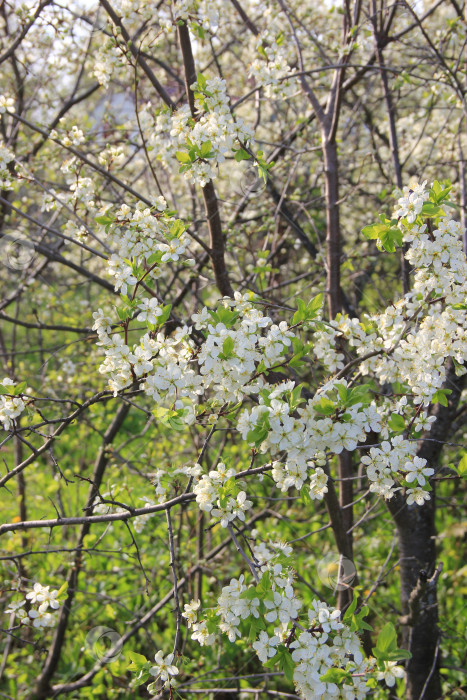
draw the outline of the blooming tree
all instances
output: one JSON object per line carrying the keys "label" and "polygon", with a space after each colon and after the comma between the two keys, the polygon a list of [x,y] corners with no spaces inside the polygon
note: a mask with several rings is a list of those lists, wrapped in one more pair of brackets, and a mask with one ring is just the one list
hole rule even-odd
{"label": "blooming tree", "polygon": [[467,265],[465,255],[465,16],[457,2],[381,4],[372,1],[308,6],[292,1],[123,0],[62,4],[45,0],[1,7],[0,240],[2,260],[0,419],[4,468],[0,476],[6,518],[0,526],[4,613],[0,681],[7,697],[211,697],[384,698],[435,699],[457,690],[463,663],[457,602],[448,586],[458,563],[456,546],[435,548],[438,530],[447,538],[464,534],[458,515],[465,475],[463,386],[467,353]]}

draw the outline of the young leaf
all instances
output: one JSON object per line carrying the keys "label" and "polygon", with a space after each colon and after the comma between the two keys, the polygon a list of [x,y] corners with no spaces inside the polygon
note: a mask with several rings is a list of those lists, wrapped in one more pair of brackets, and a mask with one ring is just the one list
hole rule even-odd
{"label": "young leaf", "polygon": [[177,151],[175,154],[177,160],[182,163],[191,164],[192,160],[187,152]]}
{"label": "young leaf", "polygon": [[236,151],[234,157],[237,162],[244,160],[250,159],[250,155],[247,151],[242,148],[240,148],[240,149]]}
{"label": "young leaf", "polygon": [[24,381],[17,384],[12,391],[15,396],[17,396],[23,393],[27,386],[27,383],[28,382]]}
{"label": "young leaf", "polygon": [[206,88],[207,81],[205,77],[202,73],[198,72],[197,75],[197,82],[199,87],[203,90]]}
{"label": "young leaf", "polygon": [[114,219],[107,215],[103,215],[105,216],[98,216],[94,219],[98,224],[105,225],[112,223],[113,223]]}
{"label": "young leaf", "polygon": [[212,149],[212,145],[211,141],[205,141],[201,146],[199,150],[200,157],[205,158],[209,155]]}
{"label": "young leaf", "polygon": [[133,663],[129,668],[132,670],[138,670],[148,662],[145,656],[129,650],[128,655]]}
{"label": "young leaf", "polygon": [[403,417],[396,413],[392,413],[390,418],[388,422],[388,427],[394,432],[399,433],[405,431],[405,422]]}
{"label": "young leaf", "polygon": [[380,223],[376,223],[364,227],[362,230],[363,235],[367,238],[371,240],[380,238],[382,233],[387,230],[388,226],[387,224]]}
{"label": "young leaf", "polygon": [[[397,646],[397,638],[396,631],[392,623],[388,622],[381,630],[377,638],[376,651],[384,653],[396,650]],[[374,648],[375,657],[377,656]]]}
{"label": "young leaf", "polygon": [[232,337],[228,336],[224,341],[223,343],[222,354],[225,360],[232,356],[233,351],[234,349],[235,343]]}

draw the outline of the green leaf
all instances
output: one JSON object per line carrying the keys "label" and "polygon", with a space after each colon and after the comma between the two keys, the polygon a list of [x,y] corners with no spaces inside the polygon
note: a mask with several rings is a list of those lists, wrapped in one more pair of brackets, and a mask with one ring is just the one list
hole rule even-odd
{"label": "green leaf", "polygon": [[205,141],[201,146],[199,150],[200,157],[205,158],[210,154],[212,149],[212,145],[211,141]]}
{"label": "green leaf", "polygon": [[144,666],[148,662],[145,656],[129,650],[128,655],[132,662],[132,666],[129,667],[130,670],[138,670]]}
{"label": "green leaf", "polygon": [[303,486],[300,491],[300,498],[305,506],[312,504],[312,500],[310,494],[309,488],[307,486]]}
{"label": "green leaf", "polygon": [[390,228],[382,233],[379,239],[381,242],[381,246],[388,252],[395,252],[396,248],[396,244],[399,248],[402,244],[402,232],[397,228]]}
{"label": "green leaf", "polygon": [[368,616],[370,611],[368,606],[364,605],[358,614],[353,616],[353,620],[355,621],[356,625],[356,630],[354,631],[359,631],[364,630],[373,631],[373,628],[363,619]]}
{"label": "green leaf", "polygon": [[114,219],[111,217],[107,215],[102,215],[104,216],[98,216],[94,219],[98,224],[105,225],[112,223],[113,223]]}
{"label": "green leaf", "polygon": [[177,416],[172,416],[170,417],[169,417],[167,422],[172,429],[178,432],[184,431],[186,427],[186,424]]}
{"label": "green leaf", "polygon": [[239,313],[224,307],[220,307],[214,311],[209,310],[209,313],[215,323],[222,323],[228,328],[232,328],[239,316]]}
{"label": "green leaf", "polygon": [[157,317],[157,324],[159,327],[163,325],[168,319],[170,315],[172,306],[173,305],[169,304],[163,307],[162,313],[161,315]]}
{"label": "green leaf", "polygon": [[384,660],[392,661],[407,660],[412,658],[412,655],[410,651],[403,649],[397,649],[394,651],[387,652],[387,659]]}
{"label": "green leaf", "polygon": [[68,590],[68,581],[65,581],[62,585],[58,591],[57,596],[58,597],[59,597]]}
{"label": "green leaf", "polygon": [[349,620],[353,615],[356,609],[358,600],[358,595],[357,597],[354,593],[352,602],[350,605],[347,609],[343,617],[344,621]]}
{"label": "green leaf", "polygon": [[457,470],[459,474],[459,475],[463,477],[467,475],[467,451],[461,458],[458,465]]}
{"label": "green leaf", "polygon": [[118,307],[116,309],[118,317],[119,317],[120,321],[124,322],[125,321],[132,315],[132,310],[127,307],[122,308]]}
{"label": "green leaf", "polygon": [[292,324],[301,323],[299,322],[313,320],[317,315],[322,306],[323,300],[323,295],[321,292],[309,302],[305,303],[303,299],[297,298],[297,304],[298,308],[292,318]]}
{"label": "green leaf", "polygon": [[19,383],[14,387],[13,392],[13,396],[17,396],[23,393],[27,387],[27,383],[28,382],[24,381]]}
{"label": "green leaf", "polygon": [[297,304],[298,308],[292,318],[292,323],[293,325],[298,323],[304,320],[306,316],[306,305],[304,301],[302,299],[298,298],[297,300]]}
{"label": "green leaf", "polygon": [[[147,682],[150,676],[149,671],[150,666],[150,662],[148,662],[148,668],[146,669],[142,669],[139,674],[132,682],[135,687],[141,686]],[[133,669],[130,665],[128,668],[129,670],[133,670]],[[103,693],[104,692],[104,688],[102,688]]]}
{"label": "green leaf", "polygon": [[448,401],[447,396],[451,394],[453,390],[445,389],[438,389],[440,390],[436,391],[432,398],[432,402],[433,404],[440,403],[443,407],[448,407]]}
{"label": "green leaf", "polygon": [[259,422],[256,427],[248,432],[247,437],[247,441],[250,443],[254,443],[258,448],[268,435],[270,427],[268,418],[267,414],[263,414]]}
{"label": "green leaf", "polygon": [[442,212],[441,208],[435,204],[431,202],[425,202],[422,207],[421,214],[422,216],[430,218],[436,216]]}
{"label": "green leaf", "polygon": [[171,225],[170,232],[171,236],[178,238],[184,233],[186,229],[186,224],[185,226],[184,222],[179,219],[178,219]]}
{"label": "green leaf", "polygon": [[247,590],[240,594],[240,598],[243,599],[252,600],[257,597],[258,597],[258,591],[256,587],[252,586],[247,589]]}
{"label": "green leaf", "polygon": [[390,418],[388,422],[388,427],[394,432],[399,433],[405,431],[405,423],[404,418],[400,415],[396,413],[392,413]]}
{"label": "green leaf", "polygon": [[300,384],[295,387],[290,394],[289,400],[289,404],[292,411],[299,405],[305,401],[301,396],[303,386],[304,385]]}
{"label": "green leaf", "polygon": [[293,675],[295,664],[293,660],[290,652],[284,647],[279,647],[277,655],[279,664],[279,669],[282,671],[289,682],[293,682]]}
{"label": "green leaf", "polygon": [[232,357],[235,344],[234,339],[230,336],[229,336],[223,341],[222,354],[223,355],[222,359],[227,359],[231,357]]}
{"label": "green leaf", "polygon": [[[266,625],[263,619],[261,618],[253,618],[250,625],[248,639],[252,644],[256,640],[260,631],[266,629]],[[252,590],[256,593],[254,589]]]}
{"label": "green leaf", "polygon": [[245,149],[241,148],[240,149],[236,151],[234,157],[237,162],[244,160],[250,159],[250,155]]}
{"label": "green leaf", "polygon": [[346,403],[348,395],[348,391],[346,387],[342,384],[337,384],[336,387],[337,390],[340,398],[342,402],[346,405]]}
{"label": "green leaf", "polygon": [[319,403],[315,404],[314,407],[315,412],[319,413],[323,415],[328,416],[335,412],[336,408],[335,404],[329,399],[323,396],[319,402]]}
{"label": "green leaf", "polygon": [[202,73],[198,72],[197,75],[197,81],[198,85],[202,90],[206,88],[207,81],[205,77]]}
{"label": "green leaf", "polygon": [[265,572],[256,587],[256,591],[258,595],[263,595],[271,591],[271,583],[270,576],[269,572]]}
{"label": "green leaf", "polygon": [[161,260],[163,253],[162,251],[158,251],[153,254],[147,259],[147,264],[150,266],[157,262],[157,263],[161,262]]}
{"label": "green leaf", "polygon": [[387,224],[376,223],[367,226],[362,229],[363,234],[366,238],[371,240],[380,238],[380,236],[383,232],[387,230],[388,226]]}
{"label": "green leaf", "polygon": [[[396,631],[392,623],[388,622],[381,630],[377,638],[376,651],[380,653],[395,651],[397,647],[397,636]],[[378,655],[373,648],[373,651],[378,659]]]}
{"label": "green leaf", "polygon": [[357,404],[362,404],[363,408],[367,406],[371,403],[370,386],[368,385],[360,385],[352,388],[348,397],[346,404],[347,408],[353,406]]}
{"label": "green leaf", "polygon": [[431,201],[435,204],[439,204],[446,199],[452,189],[452,185],[448,185],[444,187],[437,181],[435,181],[430,191],[430,197]]}
{"label": "green leaf", "polygon": [[320,293],[310,301],[307,307],[307,311],[309,314],[314,313],[320,310],[323,304],[323,301],[324,297],[323,293]]}
{"label": "green leaf", "polygon": [[177,151],[175,154],[176,159],[180,162],[188,164],[191,164],[193,159],[191,158],[190,157],[188,153],[180,151]]}
{"label": "green leaf", "polygon": [[320,676],[320,680],[324,682],[340,685],[346,680],[350,680],[351,676],[350,672],[340,668],[329,668],[326,673]]}
{"label": "green leaf", "polygon": [[190,27],[193,31],[195,33],[200,37],[198,38],[204,39],[205,37],[205,33],[204,28],[200,25],[194,22],[192,22],[191,24],[190,22]]}

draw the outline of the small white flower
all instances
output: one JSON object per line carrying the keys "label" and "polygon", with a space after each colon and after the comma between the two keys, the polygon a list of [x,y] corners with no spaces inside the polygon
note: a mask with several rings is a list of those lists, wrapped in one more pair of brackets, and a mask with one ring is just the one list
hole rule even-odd
{"label": "small white flower", "polygon": [[270,638],[265,630],[261,631],[257,641],[252,644],[253,650],[254,648],[261,662],[264,663],[270,658],[274,656],[277,652],[276,647],[279,641],[278,637],[274,636]]}
{"label": "small white flower", "polygon": [[172,664],[174,654],[172,653],[168,654],[164,659],[162,651],[160,649],[155,656],[155,665],[150,668],[149,672],[152,676],[159,677],[163,681],[169,680],[170,676],[174,676],[179,674],[178,668]]}
{"label": "small white flower", "polygon": [[394,687],[397,678],[404,678],[405,674],[404,668],[397,665],[397,662],[393,661],[384,661],[384,670],[377,673],[377,681],[384,680],[389,687]]}
{"label": "small white flower", "polygon": [[405,468],[407,472],[406,481],[410,483],[415,480],[417,480],[420,486],[424,486],[426,482],[426,476],[428,478],[434,474],[434,469],[429,467],[425,467],[426,463],[425,459],[416,456],[413,458],[413,462],[405,462]]}
{"label": "small white flower", "polygon": [[425,491],[420,487],[417,487],[413,489],[407,489],[407,505],[411,505],[415,502],[418,505],[423,505],[426,500],[430,500],[430,496],[429,492]]}

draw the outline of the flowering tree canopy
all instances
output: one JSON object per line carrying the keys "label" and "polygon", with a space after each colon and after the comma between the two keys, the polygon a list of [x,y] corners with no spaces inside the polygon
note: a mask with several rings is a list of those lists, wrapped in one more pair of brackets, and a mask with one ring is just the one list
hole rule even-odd
{"label": "flowering tree canopy", "polygon": [[288,698],[433,700],[463,696],[464,639],[461,617],[463,503],[466,476],[464,383],[467,352],[466,171],[466,11],[457,1],[299,3],[294,0],[74,0],[8,1],[0,10],[0,277],[0,347],[3,372],[0,379],[2,620],[0,694],[9,698]]}

